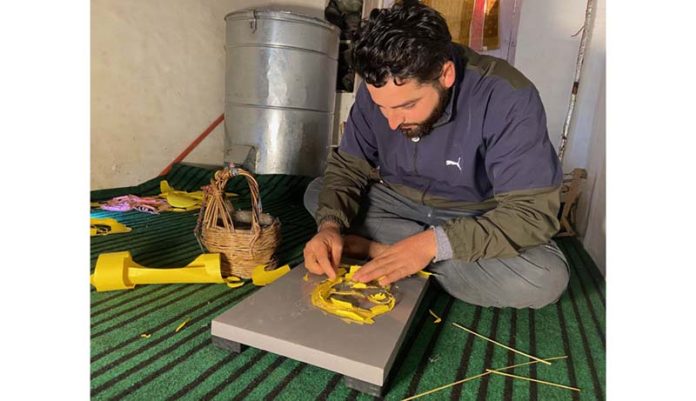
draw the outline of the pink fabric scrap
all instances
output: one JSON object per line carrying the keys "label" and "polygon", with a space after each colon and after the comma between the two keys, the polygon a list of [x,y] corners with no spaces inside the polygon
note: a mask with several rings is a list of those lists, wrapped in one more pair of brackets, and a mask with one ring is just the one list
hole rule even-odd
{"label": "pink fabric scrap", "polygon": [[134,210],[146,213],[157,214],[161,211],[169,209],[169,206],[165,199],[154,197],[141,197],[134,195],[126,195],[113,198],[100,206],[102,210],[124,212]]}

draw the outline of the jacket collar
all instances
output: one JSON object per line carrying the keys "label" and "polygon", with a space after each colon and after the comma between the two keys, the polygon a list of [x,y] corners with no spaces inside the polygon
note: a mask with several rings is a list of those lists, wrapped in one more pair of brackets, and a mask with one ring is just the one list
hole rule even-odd
{"label": "jacket collar", "polygon": [[457,98],[465,70],[463,61],[461,56],[457,51],[455,43],[450,43],[449,47],[450,53],[450,59],[454,62],[455,68],[455,81],[450,92],[448,103],[443,114],[433,126],[434,128],[448,123],[454,119],[456,115],[456,111],[453,105],[456,103],[455,99]]}

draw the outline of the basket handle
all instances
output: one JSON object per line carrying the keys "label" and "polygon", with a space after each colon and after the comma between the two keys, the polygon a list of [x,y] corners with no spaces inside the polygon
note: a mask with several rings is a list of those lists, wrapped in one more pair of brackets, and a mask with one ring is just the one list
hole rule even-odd
{"label": "basket handle", "polygon": [[262,205],[258,183],[251,173],[230,163],[229,172],[234,176],[243,176],[245,177],[250,190],[251,197],[252,217],[252,232],[260,232],[261,228],[260,222],[260,218],[262,211]]}
{"label": "basket handle", "polygon": [[[259,187],[257,182],[252,174],[246,170],[236,166],[232,162],[223,169],[219,170],[215,173],[213,182],[210,183],[215,192],[224,198],[224,193],[226,185],[229,179],[236,176],[244,176],[250,189],[251,198],[252,218],[252,232],[256,233],[261,231],[260,218],[262,210]],[[225,207],[231,217],[234,212],[234,208],[231,203],[225,203]],[[227,223],[235,230],[231,218]]]}

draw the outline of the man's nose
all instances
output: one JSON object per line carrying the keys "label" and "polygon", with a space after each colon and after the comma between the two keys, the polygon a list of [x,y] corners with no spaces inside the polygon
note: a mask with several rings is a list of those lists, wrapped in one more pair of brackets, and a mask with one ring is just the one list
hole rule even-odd
{"label": "man's nose", "polygon": [[405,121],[404,117],[401,113],[392,111],[388,113],[387,117],[389,125],[392,130],[396,130],[400,124],[401,124]]}

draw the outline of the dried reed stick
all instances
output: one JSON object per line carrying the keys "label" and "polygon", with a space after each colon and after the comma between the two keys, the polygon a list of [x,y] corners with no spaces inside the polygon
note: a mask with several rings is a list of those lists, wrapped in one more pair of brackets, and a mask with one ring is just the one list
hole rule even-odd
{"label": "dried reed stick", "polygon": [[[490,372],[484,372],[452,383],[430,390],[410,397],[402,399],[402,401],[407,401],[411,400],[433,393],[452,386],[482,377],[490,374]],[[539,363],[535,361],[534,363]]]}
{"label": "dried reed stick", "polygon": [[481,338],[491,342],[497,345],[514,352],[544,364],[551,365],[551,363],[547,361],[525,353],[517,350],[495,341],[491,339],[477,333],[456,323],[452,323],[454,326],[464,330]]}
{"label": "dried reed stick", "polygon": [[544,384],[548,385],[562,388],[575,391],[580,392],[580,389],[573,387],[567,386],[560,384],[539,380],[527,377],[519,376],[511,374],[500,372],[494,370],[486,369],[486,372],[493,373],[495,374],[513,378]]}
{"label": "dried reed stick", "polygon": [[[479,374],[448,384],[442,386],[404,399],[401,401],[408,401],[439,391],[446,388],[450,387],[475,379],[491,374],[491,372],[486,371],[486,372]],[[539,363],[539,361],[532,361],[495,369],[495,371],[499,371],[512,369],[518,367],[535,364]],[[547,358],[546,361],[558,360],[567,358],[567,356],[559,356],[557,357]]]}

